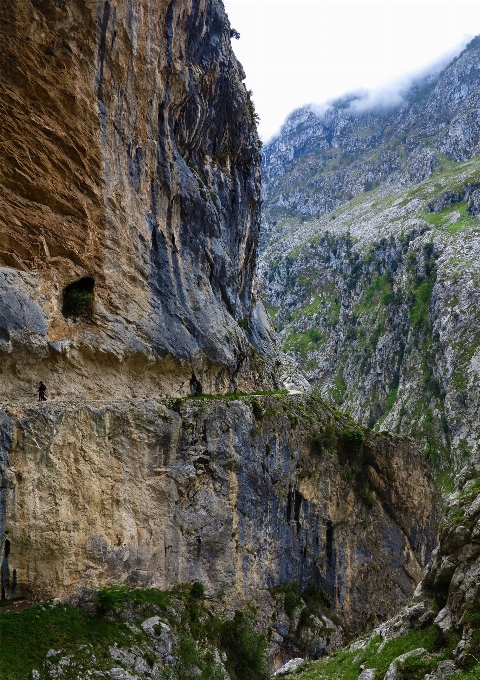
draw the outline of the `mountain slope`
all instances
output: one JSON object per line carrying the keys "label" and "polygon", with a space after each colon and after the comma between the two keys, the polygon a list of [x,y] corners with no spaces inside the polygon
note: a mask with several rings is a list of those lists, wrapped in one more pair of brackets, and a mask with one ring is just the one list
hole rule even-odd
{"label": "mountain slope", "polygon": [[296,112],[288,119],[279,138],[264,150],[264,228],[260,265],[265,297],[285,349],[297,359],[313,386],[368,425],[424,437],[426,453],[437,462],[443,480],[451,467],[458,470],[479,460],[480,423],[477,412],[480,347],[478,285],[480,278],[479,161],[480,41],[476,38],[443,72],[412,87],[402,106],[390,111],[360,111],[362,100],[347,97],[321,116],[307,109]]}

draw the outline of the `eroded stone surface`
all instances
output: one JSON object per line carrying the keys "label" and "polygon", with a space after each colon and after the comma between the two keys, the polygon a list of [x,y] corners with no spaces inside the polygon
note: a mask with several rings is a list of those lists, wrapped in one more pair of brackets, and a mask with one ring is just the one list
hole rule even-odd
{"label": "eroded stone surface", "polygon": [[[14,592],[42,597],[73,595],[83,587],[127,580],[132,586],[168,588],[183,582],[201,581],[212,594],[223,588],[241,599],[275,585],[296,580],[302,588],[312,581],[328,595],[333,606],[353,630],[361,630],[393,613],[411,596],[422,573],[419,563],[427,560],[435,543],[439,509],[438,498],[424,460],[412,441],[367,433],[363,456],[367,466],[377,471],[370,481],[370,496],[359,486],[341,445],[342,431],[353,426],[313,396],[258,397],[256,406],[248,397],[242,400],[97,402],[74,405],[49,403],[27,408],[5,407],[10,435],[5,447],[2,535],[10,541],[4,587],[9,598]],[[331,422],[338,432],[338,450],[325,448],[321,456],[312,449],[312,434]]]}
{"label": "eroded stone surface", "polygon": [[[273,346],[268,321],[256,298],[254,273],[259,226],[260,186],[258,139],[248,110],[243,70],[230,47],[230,25],[219,0],[159,2],[60,2],[16,0],[0,7],[0,88],[3,128],[0,144],[0,390],[14,398],[33,395],[40,377],[48,384],[50,396],[85,395],[104,397],[121,395],[189,394],[192,373],[205,391],[213,393],[272,383]],[[95,279],[92,313],[65,319],[61,312],[64,286],[84,277]]]}

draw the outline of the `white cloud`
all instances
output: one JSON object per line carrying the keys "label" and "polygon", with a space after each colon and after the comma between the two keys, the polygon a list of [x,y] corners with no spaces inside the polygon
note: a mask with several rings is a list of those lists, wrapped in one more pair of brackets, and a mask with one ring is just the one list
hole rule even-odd
{"label": "white cloud", "polygon": [[448,50],[428,64],[396,78],[375,88],[358,92],[357,97],[350,106],[351,110],[361,113],[369,110],[393,108],[402,105],[405,101],[405,97],[414,84],[430,76],[434,77],[440,73],[452,60],[456,56],[462,51],[473,36],[469,35],[463,37],[459,45],[452,49]]}
{"label": "white cloud", "polygon": [[275,135],[290,112],[311,102],[329,102],[347,92],[364,90],[369,93],[364,103],[369,106],[385,106],[399,100],[414,75],[419,73],[425,64],[429,65],[447,50],[455,52],[466,34],[480,34],[480,3],[463,0],[417,0],[410,2],[401,0],[223,0],[232,24],[241,34],[241,39],[232,41],[235,52],[245,68],[247,88],[251,89],[260,121],[259,131],[264,141]]}

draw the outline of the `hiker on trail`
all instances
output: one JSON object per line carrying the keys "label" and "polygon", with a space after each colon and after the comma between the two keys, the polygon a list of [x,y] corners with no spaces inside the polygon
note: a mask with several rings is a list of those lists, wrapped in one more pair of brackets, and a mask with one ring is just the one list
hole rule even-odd
{"label": "hiker on trail", "polygon": [[46,397],[45,394],[47,390],[46,385],[41,381],[40,381],[38,389],[39,397],[39,401],[46,401]]}

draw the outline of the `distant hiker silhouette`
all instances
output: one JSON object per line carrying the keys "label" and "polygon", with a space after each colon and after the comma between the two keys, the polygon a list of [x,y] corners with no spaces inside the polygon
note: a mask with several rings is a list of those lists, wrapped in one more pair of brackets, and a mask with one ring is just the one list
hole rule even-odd
{"label": "distant hiker silhouette", "polygon": [[46,385],[41,381],[40,381],[38,389],[39,399],[39,401],[46,401],[46,397],[45,394],[47,390]]}

